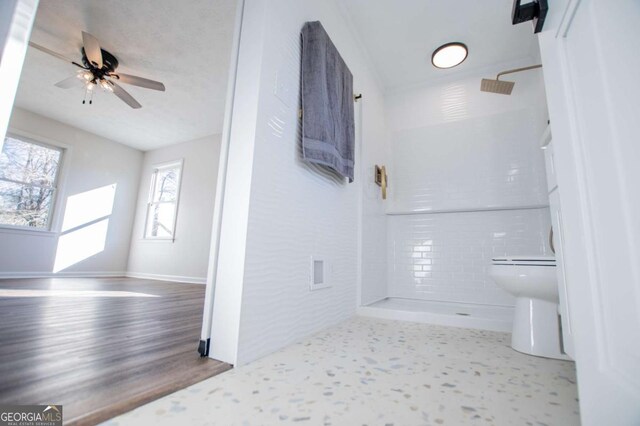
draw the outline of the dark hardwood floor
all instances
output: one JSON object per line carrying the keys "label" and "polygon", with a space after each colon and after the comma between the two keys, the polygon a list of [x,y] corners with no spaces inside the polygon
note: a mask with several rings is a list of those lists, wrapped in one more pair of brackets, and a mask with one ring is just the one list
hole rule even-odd
{"label": "dark hardwood floor", "polygon": [[0,404],[62,404],[65,424],[96,424],[155,399],[225,371],[232,367],[228,364],[200,357],[196,350],[200,334],[205,286],[126,278],[56,278],[52,279],[0,280]]}

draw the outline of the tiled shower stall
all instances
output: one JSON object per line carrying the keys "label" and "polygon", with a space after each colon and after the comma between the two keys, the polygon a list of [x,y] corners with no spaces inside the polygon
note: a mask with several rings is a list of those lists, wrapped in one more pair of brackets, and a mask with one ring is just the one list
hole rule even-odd
{"label": "tiled shower stall", "polygon": [[551,255],[548,243],[550,222],[543,152],[540,148],[540,139],[547,125],[546,101],[541,73],[518,75],[516,87],[511,97],[480,92],[480,75],[389,94],[384,98],[391,158],[389,177],[391,188],[385,211],[386,244],[386,292],[374,294],[374,285],[362,280],[362,313],[389,318],[402,318],[509,331],[514,298],[495,284],[487,273],[493,257],[512,255]]}

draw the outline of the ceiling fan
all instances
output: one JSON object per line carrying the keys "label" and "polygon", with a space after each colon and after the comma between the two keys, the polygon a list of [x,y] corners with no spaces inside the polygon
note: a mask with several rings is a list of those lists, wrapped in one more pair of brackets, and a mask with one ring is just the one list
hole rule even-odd
{"label": "ceiling fan", "polygon": [[99,87],[106,91],[114,94],[134,109],[141,108],[141,104],[136,100],[115,81],[159,91],[165,91],[164,83],[140,77],[117,72],[118,61],[114,55],[107,51],[102,49],[97,39],[87,32],[82,32],[83,46],[81,50],[82,56],[82,65],[58,53],[30,41],[29,46],[81,68],[76,74],[55,84],[55,86],[65,89],[82,86],[86,89],[83,105],[86,101],[86,94],[90,95],[89,103],[91,104],[93,90]]}

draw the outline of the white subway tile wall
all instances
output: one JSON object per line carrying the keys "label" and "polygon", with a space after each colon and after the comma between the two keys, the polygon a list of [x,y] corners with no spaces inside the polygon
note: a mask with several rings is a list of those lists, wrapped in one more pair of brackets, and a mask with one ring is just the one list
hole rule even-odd
{"label": "white subway tile wall", "polygon": [[[384,223],[384,209],[382,201],[375,198],[365,198],[363,206],[368,211],[362,225],[379,233],[367,237],[372,244],[381,244],[382,250],[368,251],[358,260],[358,239],[360,168],[384,157],[385,136],[382,95],[362,54],[363,49],[353,38],[349,25],[343,18],[336,3],[319,0],[271,0],[246,3],[244,11],[266,25],[259,35],[243,28],[243,38],[262,55],[257,122],[246,124],[256,126],[256,139],[253,163],[249,218],[243,275],[242,306],[239,330],[238,365],[250,362],[296,341],[303,337],[353,316],[356,310],[358,267],[359,260],[365,265],[373,264],[372,256],[379,256],[378,273],[367,297],[372,297],[386,290],[384,260],[386,256],[384,228],[376,228],[376,224]],[[356,180],[350,185],[326,168],[303,161],[301,154],[301,124],[298,117],[301,49],[300,31],[306,21],[320,20],[353,73],[355,91],[365,94],[361,104],[363,142],[367,147],[360,162],[360,146],[356,155]],[[309,291],[310,256],[316,256],[325,260],[326,278],[331,287]]]}
{"label": "white subway tile wall", "polygon": [[[546,104],[541,76],[535,72],[517,77],[516,91],[509,97],[480,92],[479,86],[482,75],[467,78],[458,82],[425,87],[388,96],[387,106],[393,150],[393,168],[391,198],[388,223],[388,296],[405,298],[499,305],[513,305],[513,297],[497,287],[487,274],[493,256],[548,254],[547,241],[550,224],[543,152],[539,148],[539,140],[546,126]],[[468,210],[462,213],[450,212]]]}
{"label": "white subway tile wall", "polygon": [[492,258],[498,256],[524,254],[548,254],[547,240],[550,221],[548,208],[541,209],[405,215],[391,216],[389,220],[389,237],[388,264],[393,266],[388,269],[389,297],[501,305],[513,305],[513,297],[498,287],[487,274]]}
{"label": "white subway tile wall", "polygon": [[362,176],[363,181],[362,218],[362,241],[361,264],[362,278],[361,298],[357,303],[365,305],[384,299],[387,295],[387,217],[385,213],[385,203],[382,199],[380,188],[374,182],[374,163],[383,164],[389,157],[388,153],[382,152],[381,144],[363,145],[363,164],[368,165],[363,171]]}
{"label": "white subway tile wall", "polygon": [[455,122],[396,131],[393,136],[394,144],[394,176],[393,209],[403,211],[466,209],[494,207],[511,207],[548,204],[543,152],[539,147],[539,135],[536,131],[535,112],[532,108],[467,119]]}

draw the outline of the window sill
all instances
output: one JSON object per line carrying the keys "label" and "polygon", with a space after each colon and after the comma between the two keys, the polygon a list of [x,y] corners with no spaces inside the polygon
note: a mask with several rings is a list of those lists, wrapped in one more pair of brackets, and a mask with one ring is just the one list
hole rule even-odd
{"label": "window sill", "polygon": [[171,238],[143,238],[139,240],[143,242],[149,242],[156,243],[154,242],[163,243],[171,243],[175,242],[175,239]]}
{"label": "window sill", "polygon": [[0,233],[11,234],[28,235],[45,237],[49,237],[49,238],[57,236],[58,232],[48,230],[40,229],[33,229],[0,225]]}

